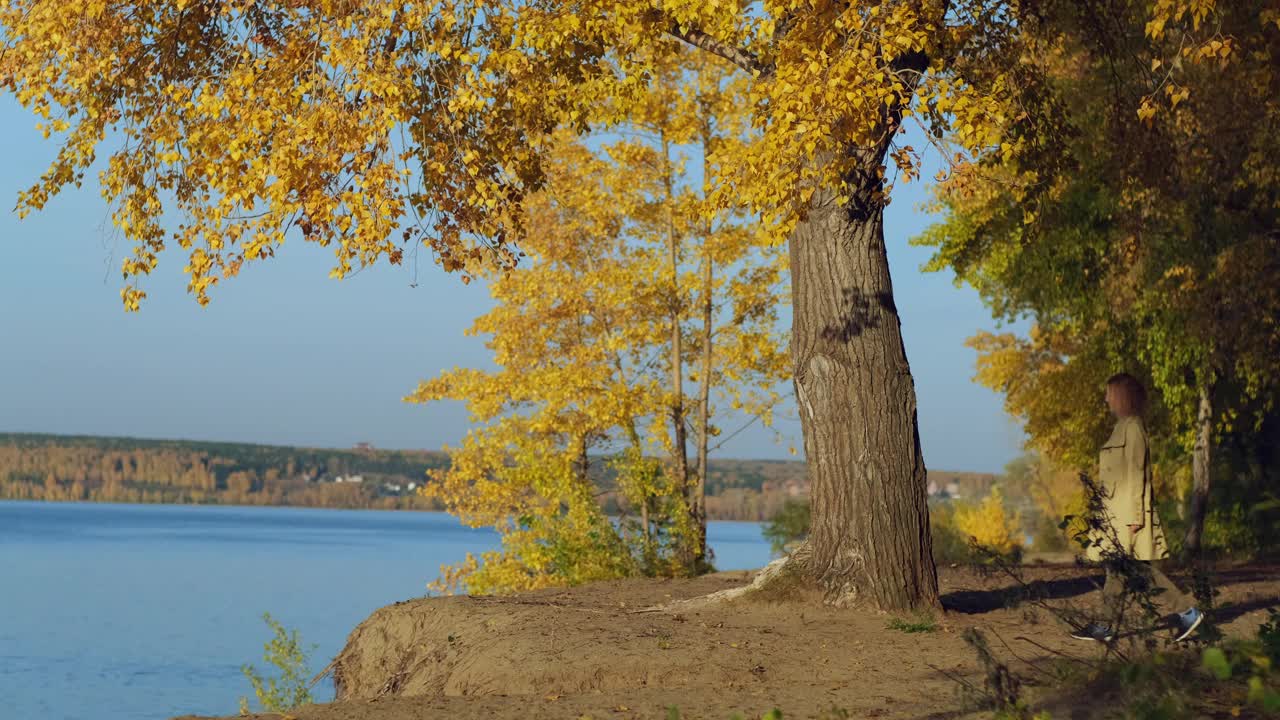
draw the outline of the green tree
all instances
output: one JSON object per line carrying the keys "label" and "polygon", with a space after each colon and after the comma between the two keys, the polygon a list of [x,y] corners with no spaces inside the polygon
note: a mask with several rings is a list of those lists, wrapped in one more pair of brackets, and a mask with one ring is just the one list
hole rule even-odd
{"label": "green tree", "polygon": [[1070,130],[1040,155],[992,155],[938,187],[939,205],[948,215],[918,241],[939,248],[930,269],[949,268],[981,293],[999,319],[1033,316],[1038,324],[1030,340],[988,335],[974,339],[981,354],[979,378],[1007,393],[1009,410],[1024,418],[1033,443],[1057,462],[1088,464],[1106,418],[1097,389],[1108,374],[1123,369],[1145,378],[1159,401],[1150,422],[1192,466],[1192,490],[1184,548],[1199,548],[1211,485],[1212,449],[1227,433],[1256,432],[1273,408],[1280,383],[1280,334],[1277,330],[1280,208],[1280,103],[1275,92],[1280,42],[1275,32],[1276,11],[1264,2],[1157,3],[1156,18],[1145,3],[1046,3],[1043,24],[1027,26],[1046,60],[1049,87]]}
{"label": "green tree", "polygon": [[[716,207],[705,196],[724,181],[710,154],[741,139],[749,129],[741,107],[744,82],[724,63],[681,50],[662,63],[624,137],[584,137],[562,131],[545,159],[546,186],[524,202],[529,235],[521,246],[527,257],[520,270],[485,275],[495,307],[475,320],[467,334],[485,335],[496,366],[493,370],[455,368],[421,384],[408,399],[417,403],[446,399],[465,402],[475,426],[451,453],[451,468],[437,472],[423,489],[468,523],[492,525],[503,535],[503,550],[445,571],[447,588],[463,580],[471,592],[514,591],[611,577],[629,572],[695,574],[706,569],[705,472],[712,438],[728,406],[768,425],[786,372],[785,340],[778,326],[778,310],[785,305],[785,257],[771,240],[742,221],[742,206]],[[610,454],[628,517],[613,530],[598,502],[591,452]],[[550,543],[612,560],[548,561]],[[665,459],[660,472],[650,473],[644,453],[657,452]],[[692,151],[702,166],[701,178],[689,172],[683,152]],[[623,561],[623,543],[636,547],[639,564]],[[520,463],[533,463],[547,472],[527,473]],[[566,477],[559,483],[547,476],[559,466]],[[690,438],[697,444],[697,462],[689,462]],[[572,541],[571,525],[587,535]]]}

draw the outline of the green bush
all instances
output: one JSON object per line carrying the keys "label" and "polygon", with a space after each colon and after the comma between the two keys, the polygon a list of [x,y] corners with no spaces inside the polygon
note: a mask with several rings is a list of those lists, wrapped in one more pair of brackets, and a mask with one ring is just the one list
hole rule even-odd
{"label": "green bush", "polygon": [[[264,644],[264,661],[280,670],[279,677],[267,678],[258,674],[254,666],[247,664],[241,667],[242,672],[251,682],[256,698],[263,709],[269,712],[283,712],[313,701],[309,691],[308,656],[315,646],[303,650],[297,630],[288,631],[267,612],[262,617],[272,632],[272,638]],[[242,713],[247,713],[249,703],[242,697],[240,704]]]}
{"label": "green bush", "polygon": [[1202,544],[1206,548],[1214,550],[1228,557],[1246,558],[1254,556],[1259,551],[1258,535],[1247,510],[1240,504],[1211,509],[1205,519]]}

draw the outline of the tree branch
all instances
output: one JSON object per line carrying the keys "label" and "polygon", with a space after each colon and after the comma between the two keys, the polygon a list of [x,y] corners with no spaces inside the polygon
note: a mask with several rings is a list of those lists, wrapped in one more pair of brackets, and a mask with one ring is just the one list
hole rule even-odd
{"label": "tree branch", "polygon": [[773,69],[770,65],[761,62],[757,56],[747,50],[726,44],[695,28],[682,29],[679,23],[671,22],[666,32],[672,36],[700,49],[720,57],[753,74],[767,75],[772,73]]}

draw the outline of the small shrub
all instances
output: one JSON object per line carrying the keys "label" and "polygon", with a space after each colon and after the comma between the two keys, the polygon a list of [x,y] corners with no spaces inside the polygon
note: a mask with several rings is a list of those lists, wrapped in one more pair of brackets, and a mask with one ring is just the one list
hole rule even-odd
{"label": "small shrub", "polygon": [[[306,649],[302,647],[297,630],[288,631],[267,612],[262,616],[274,636],[264,644],[264,661],[280,670],[279,677],[268,678],[258,674],[254,666],[246,664],[241,668],[243,673],[251,682],[256,698],[263,709],[270,712],[283,712],[313,701],[309,688],[308,654],[316,649],[314,645]],[[242,698],[240,704],[241,713],[245,713],[248,708],[247,700]]]}
{"label": "small shrub", "polygon": [[977,544],[1003,554],[1009,554],[1022,544],[1016,539],[1018,534],[1016,521],[1004,506],[1003,494],[997,486],[979,503],[961,503],[956,506],[954,519],[957,529],[966,536],[972,537]]}
{"label": "small shrub", "polygon": [[990,564],[1000,560],[1015,563],[1020,562],[1023,548],[1015,539],[1017,532],[1013,516],[1005,510],[1002,497],[997,488],[980,503],[958,500],[939,504],[929,509],[934,561],[938,564]]}

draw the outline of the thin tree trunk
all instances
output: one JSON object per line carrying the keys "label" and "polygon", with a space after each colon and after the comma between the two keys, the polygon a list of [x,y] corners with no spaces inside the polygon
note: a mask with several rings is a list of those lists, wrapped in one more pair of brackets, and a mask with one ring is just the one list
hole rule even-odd
{"label": "thin tree trunk", "polygon": [[[664,131],[661,138],[664,165],[663,178],[667,205],[668,225],[668,240],[671,276],[670,281],[671,296],[670,307],[670,377],[672,397],[670,411],[673,433],[672,458],[676,480],[687,502],[690,495],[690,477],[687,454],[687,432],[685,420],[683,378],[682,373],[683,356],[679,294],[680,239],[676,230],[674,216],[674,197],[672,178],[673,170],[670,160],[669,141]],[[696,572],[703,559],[703,547],[695,545],[695,539],[687,539],[681,553],[683,562],[689,571]]]}
{"label": "thin tree trunk", "polygon": [[867,603],[884,610],[938,608],[939,599],[928,518],[926,476],[918,431],[916,398],[892,291],[883,232],[883,211],[877,195],[884,183],[876,173],[888,142],[886,133],[885,147],[869,150],[860,158],[855,197],[844,207],[837,205],[833,191],[824,188],[815,193],[807,218],[797,226],[789,241],[793,300],[792,352],[795,384],[811,486],[812,526],[808,541],[792,558],[817,583],[831,604],[844,605]]}
{"label": "thin tree trunk", "polygon": [[[698,420],[697,475],[690,499],[691,521],[694,525],[698,547],[702,548],[701,558],[706,558],[706,521],[705,492],[709,462],[709,401],[714,358],[713,339],[713,264],[708,245],[712,235],[712,223],[708,219],[704,232],[704,244],[702,256],[702,284],[703,288],[702,307],[702,360],[700,394],[698,405]],[[702,132],[703,172],[704,178],[709,177],[711,171],[709,157],[712,139],[709,127],[704,125]]]}
{"label": "thin tree trunk", "polygon": [[1189,554],[1198,553],[1201,548],[1204,522],[1206,517],[1211,483],[1210,471],[1212,447],[1212,409],[1211,388],[1207,382],[1200,382],[1199,387],[1199,400],[1196,424],[1196,439],[1193,451],[1193,485],[1190,503],[1189,524],[1184,539],[1184,551]]}
{"label": "thin tree trunk", "polygon": [[698,403],[698,429],[697,470],[691,490],[690,505],[691,521],[694,525],[698,546],[701,550],[700,559],[706,560],[706,521],[705,492],[709,462],[709,437],[710,433],[709,410],[709,401],[713,362],[712,331],[712,296],[713,270],[710,258],[703,256],[703,277],[704,297],[703,301],[702,360],[700,395]]}
{"label": "thin tree trunk", "polygon": [[577,438],[578,450],[574,465],[574,470],[577,481],[583,484],[589,484],[589,473],[590,465],[588,455],[588,441],[585,433]]}

